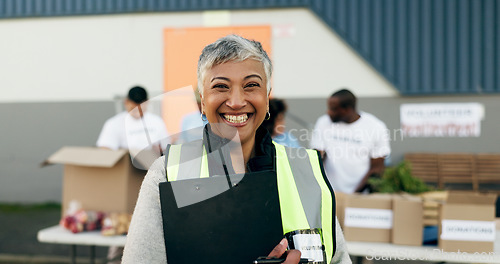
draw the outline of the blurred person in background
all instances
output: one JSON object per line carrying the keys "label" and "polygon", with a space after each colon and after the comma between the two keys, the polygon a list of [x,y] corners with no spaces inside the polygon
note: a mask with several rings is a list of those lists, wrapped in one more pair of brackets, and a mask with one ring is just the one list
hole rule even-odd
{"label": "blurred person in background", "polygon": [[[159,157],[163,150],[170,141],[168,132],[162,118],[154,114],[147,112],[147,104],[148,96],[147,92],[143,87],[135,86],[130,89],[124,101],[125,111],[117,114],[106,121],[101,131],[98,139],[96,145],[101,148],[113,150],[123,149],[127,149],[133,157],[141,151],[145,149],[152,149]],[[108,264],[114,264],[119,263],[123,252],[123,247],[110,247],[108,251]]]}
{"label": "blurred person in background", "polygon": [[195,97],[198,108],[199,109],[187,114],[182,118],[181,123],[181,134],[180,139],[177,143],[183,143],[193,141],[202,138],[202,134],[203,128],[208,122],[201,114],[201,101],[198,89],[195,89],[194,94],[195,92]]}
{"label": "blurred person in background", "polygon": [[327,176],[334,190],[345,193],[364,192],[369,186],[367,182],[368,178],[381,176],[385,168],[384,161],[390,154],[389,134],[386,125],[374,115],[356,110],[356,98],[354,94],[345,88],[332,94],[327,101],[327,114],[318,118],[313,131],[310,147],[321,151]]}
{"label": "blurred person in background", "polygon": [[285,115],[287,110],[287,106],[284,100],[276,98],[269,99],[269,111],[270,115],[269,118],[263,121],[262,126],[267,129],[271,136],[274,141],[279,144],[285,145],[285,146],[298,148],[301,147],[296,137],[291,134],[290,132],[286,132],[285,127]]}
{"label": "blurred person in background", "polygon": [[144,149],[152,148],[158,152],[165,147],[169,143],[168,139],[169,135],[164,122],[161,117],[147,111],[147,104],[148,96],[147,92],[143,87],[135,86],[129,90],[127,96],[124,100],[124,106],[126,111],[117,114],[106,121],[101,131],[96,144],[99,147],[113,150],[122,149],[127,149],[134,152],[138,152]]}

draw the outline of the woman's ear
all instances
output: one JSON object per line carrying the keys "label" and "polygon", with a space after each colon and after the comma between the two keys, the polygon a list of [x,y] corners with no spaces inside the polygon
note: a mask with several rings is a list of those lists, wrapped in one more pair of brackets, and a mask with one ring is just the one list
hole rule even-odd
{"label": "woman's ear", "polygon": [[202,94],[201,93],[199,94],[200,98],[201,108],[200,110],[203,115],[204,112],[205,104],[204,102],[204,98]]}
{"label": "woman's ear", "polygon": [[266,110],[268,113],[269,111],[269,103],[270,95],[272,91],[272,88],[270,88],[268,93],[267,95]]}

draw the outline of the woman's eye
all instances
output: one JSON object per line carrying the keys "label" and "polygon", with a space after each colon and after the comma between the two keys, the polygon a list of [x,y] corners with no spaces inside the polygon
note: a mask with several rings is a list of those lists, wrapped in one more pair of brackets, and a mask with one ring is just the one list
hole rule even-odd
{"label": "woman's eye", "polygon": [[250,83],[245,86],[246,87],[258,87],[261,85],[257,83]]}
{"label": "woman's eye", "polygon": [[212,87],[215,88],[228,88],[228,86],[224,84],[216,84]]}

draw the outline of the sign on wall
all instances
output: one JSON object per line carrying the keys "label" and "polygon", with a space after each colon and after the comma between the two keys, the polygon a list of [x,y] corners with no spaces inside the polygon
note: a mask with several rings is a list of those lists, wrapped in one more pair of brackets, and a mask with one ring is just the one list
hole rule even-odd
{"label": "sign on wall", "polygon": [[400,107],[400,117],[401,127],[404,136],[411,137],[479,137],[481,130],[481,121],[484,117],[484,106],[479,103],[425,103],[423,104],[402,104]]}

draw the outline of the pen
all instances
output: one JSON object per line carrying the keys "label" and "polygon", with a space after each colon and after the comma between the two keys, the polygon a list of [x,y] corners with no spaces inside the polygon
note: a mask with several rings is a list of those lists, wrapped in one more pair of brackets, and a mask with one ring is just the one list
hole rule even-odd
{"label": "pen", "polygon": [[[270,264],[281,263],[285,261],[285,259],[283,258],[259,258],[252,263],[257,264]],[[309,259],[301,258],[299,262],[300,263],[309,263],[314,261],[310,259]]]}

